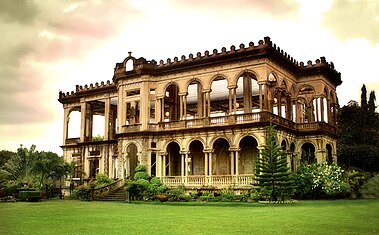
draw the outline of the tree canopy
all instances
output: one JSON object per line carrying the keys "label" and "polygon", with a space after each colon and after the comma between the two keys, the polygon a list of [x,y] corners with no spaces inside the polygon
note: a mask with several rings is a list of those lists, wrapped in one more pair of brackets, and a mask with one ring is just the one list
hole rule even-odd
{"label": "tree canopy", "polygon": [[362,90],[362,101],[360,107],[357,102],[349,102],[349,104],[341,108],[338,115],[338,133],[339,137],[337,141],[337,150],[339,162],[346,166],[348,168],[356,168],[367,171],[379,171],[379,115],[375,111],[375,92],[371,91],[369,101],[366,105],[364,101],[365,96],[363,93],[367,92],[365,87],[363,84]]}

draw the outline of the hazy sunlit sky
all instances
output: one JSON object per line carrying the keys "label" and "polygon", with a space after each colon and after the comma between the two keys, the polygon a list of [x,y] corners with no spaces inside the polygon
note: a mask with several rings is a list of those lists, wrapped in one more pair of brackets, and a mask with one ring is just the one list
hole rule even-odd
{"label": "hazy sunlit sky", "polygon": [[231,0],[87,0],[80,1],[43,0],[0,0],[0,148],[15,151],[22,144],[27,147],[34,143],[38,150],[52,151],[62,154],[61,147],[63,135],[63,106],[57,101],[59,89],[65,92],[75,90],[75,85],[83,85],[112,79],[115,63],[123,61],[131,50],[135,57],[157,60],[178,57],[207,50],[226,48],[243,43],[247,45],[251,40],[255,43],[267,36],[298,61],[314,61],[322,56],[335,64],[335,68],[342,74],[343,84],[337,88],[340,105],[346,105],[349,100],[360,100],[360,88],[364,82],[369,91],[374,90],[379,97],[379,1],[375,0]]}

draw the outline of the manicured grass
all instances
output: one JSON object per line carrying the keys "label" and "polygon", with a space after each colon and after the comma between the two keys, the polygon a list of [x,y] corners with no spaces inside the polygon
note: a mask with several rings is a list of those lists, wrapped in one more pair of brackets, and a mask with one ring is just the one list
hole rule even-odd
{"label": "manicured grass", "polygon": [[181,203],[130,203],[104,202],[85,202],[66,200],[53,200],[34,203],[19,202],[15,203],[0,203],[0,234],[151,234],[324,234],[379,234],[379,200],[346,200],[324,201],[302,201],[295,204],[279,205],[266,205],[255,203],[211,203],[203,204],[199,202]]}

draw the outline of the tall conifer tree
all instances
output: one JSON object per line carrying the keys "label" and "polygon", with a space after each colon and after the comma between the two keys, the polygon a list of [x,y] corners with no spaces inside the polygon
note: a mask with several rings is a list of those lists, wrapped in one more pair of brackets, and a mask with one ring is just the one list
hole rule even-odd
{"label": "tall conifer tree", "polygon": [[280,197],[283,201],[285,196],[292,196],[293,181],[290,176],[289,169],[287,165],[287,158],[285,153],[280,146],[277,141],[277,135],[275,126],[271,125],[266,128],[265,144],[256,162],[256,172],[255,179],[259,188],[259,189],[270,192],[269,193],[270,200],[277,201]]}
{"label": "tall conifer tree", "polygon": [[366,110],[367,108],[367,90],[365,85],[364,83],[361,89],[361,107]]}
{"label": "tall conifer tree", "polygon": [[368,110],[372,112],[373,113],[375,113],[376,106],[375,105],[376,98],[375,91],[371,91],[370,94],[368,104]]}

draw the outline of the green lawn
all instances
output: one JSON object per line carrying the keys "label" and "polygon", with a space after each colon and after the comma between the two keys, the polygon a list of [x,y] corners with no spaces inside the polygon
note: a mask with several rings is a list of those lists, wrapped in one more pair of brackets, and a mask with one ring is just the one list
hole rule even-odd
{"label": "green lawn", "polygon": [[53,200],[34,203],[19,202],[15,203],[0,203],[0,234],[151,234],[324,234],[379,234],[379,200],[346,200],[324,201],[301,201],[296,204],[284,205],[266,205],[255,203],[212,203],[202,204],[198,202],[184,203],[130,203],[104,202],[84,202],[68,200]]}

